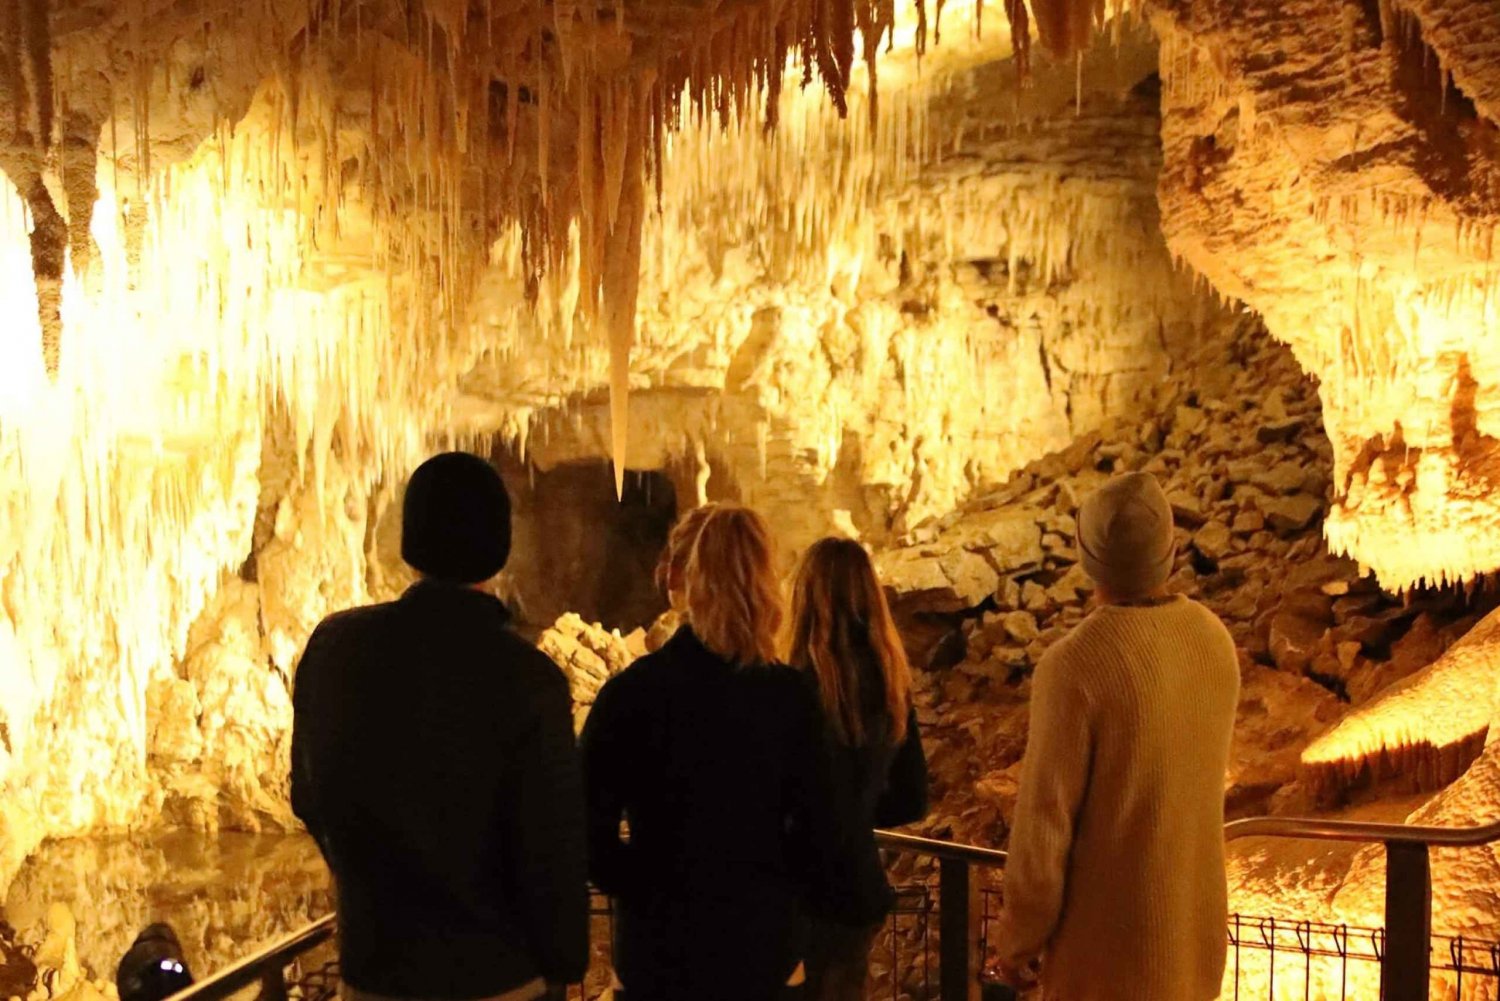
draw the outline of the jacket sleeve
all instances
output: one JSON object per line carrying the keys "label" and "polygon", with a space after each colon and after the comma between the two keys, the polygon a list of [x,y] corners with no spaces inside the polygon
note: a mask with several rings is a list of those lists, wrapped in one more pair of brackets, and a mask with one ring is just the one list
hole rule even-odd
{"label": "jacket sleeve", "polygon": [[312,836],[321,844],[321,825],[319,818],[315,763],[312,756],[311,735],[316,727],[317,700],[315,692],[317,678],[320,672],[320,652],[326,638],[326,628],[320,624],[310,637],[297,667],[293,687],[293,721],[290,759],[290,796],[293,813],[303,822]]}
{"label": "jacket sleeve", "polygon": [[529,724],[512,752],[516,770],[513,807],[510,811],[511,835],[507,840],[519,911],[542,976],[551,983],[575,983],[582,979],[588,961],[588,891],[586,882],[582,784],[572,725],[571,699],[566,678],[549,660],[544,682],[535,693]]}
{"label": "jacket sleeve", "polygon": [[586,720],[581,738],[587,809],[586,823],[590,877],[602,892],[615,896],[629,894],[630,848],[619,836],[625,808],[625,789],[631,769],[630,742],[624,732],[626,707],[623,688],[612,677],[600,690]]}
{"label": "jacket sleeve", "polygon": [[1035,675],[1028,737],[1005,874],[1005,910],[1000,936],[1002,960],[1015,969],[1043,956],[1059,922],[1066,889],[1066,875],[1075,829],[1075,821],[1087,789],[1091,766],[1093,737],[1084,694],[1073,682],[1056,648],[1041,660]]}
{"label": "jacket sleeve", "polygon": [[880,827],[893,827],[914,823],[923,819],[928,811],[927,785],[928,779],[926,758],[920,735],[916,711],[914,706],[909,713],[904,741],[894,757],[888,775],[886,786],[876,808],[876,825]]}

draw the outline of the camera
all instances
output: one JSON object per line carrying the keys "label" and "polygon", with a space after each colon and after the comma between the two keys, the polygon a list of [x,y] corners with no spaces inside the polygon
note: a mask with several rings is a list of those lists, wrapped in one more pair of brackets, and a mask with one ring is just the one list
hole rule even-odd
{"label": "camera", "polygon": [[121,1001],[161,1001],[194,983],[193,976],[186,963],[179,940],[171,927],[163,922],[145,927],[122,958],[117,970],[116,984]]}

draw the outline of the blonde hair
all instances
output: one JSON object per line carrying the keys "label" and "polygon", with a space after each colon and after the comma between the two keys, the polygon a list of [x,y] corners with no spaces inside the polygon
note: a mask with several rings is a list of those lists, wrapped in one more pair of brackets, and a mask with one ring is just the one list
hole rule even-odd
{"label": "blonde hair", "polygon": [[798,572],[793,595],[790,662],[795,666],[814,672],[825,713],[839,740],[847,745],[862,746],[868,741],[863,712],[870,686],[881,685],[892,743],[904,741],[911,703],[909,663],[870,558],[860,543],[846,539],[826,538],[812,545],[804,556]]}
{"label": "blonde hair", "polygon": [[749,508],[721,505],[707,515],[699,531],[685,570],[688,615],[696,636],[709,650],[739,665],[776,661],[776,637],[784,615],[781,591],[774,564],[774,548],[771,535],[763,519]]}
{"label": "blonde hair", "polygon": [[654,575],[655,582],[662,594],[670,598],[672,591],[681,587],[688,562],[699,533],[708,517],[722,505],[715,503],[708,503],[690,510],[680,517],[671,530],[656,567]]}

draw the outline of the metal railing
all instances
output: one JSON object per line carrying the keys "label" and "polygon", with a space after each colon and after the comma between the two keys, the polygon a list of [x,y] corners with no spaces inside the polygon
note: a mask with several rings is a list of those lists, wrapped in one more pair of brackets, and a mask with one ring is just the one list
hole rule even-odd
{"label": "metal railing", "polygon": [[876,831],[877,844],[888,850],[911,852],[937,859],[939,868],[938,932],[939,936],[939,998],[943,1001],[980,1001],[981,971],[985,950],[984,898],[978,875],[983,868],[1002,869],[1009,855],[1002,850],[944,841],[893,831]]}
{"label": "metal railing", "polygon": [[1261,817],[1232,822],[1225,827],[1226,842],[1247,837],[1337,841],[1384,844],[1387,863],[1384,909],[1385,927],[1378,931],[1377,953],[1380,964],[1380,987],[1382,1001],[1428,1001],[1432,969],[1432,919],[1430,847],[1475,847],[1500,841],[1500,821],[1478,826],[1455,828],[1315,819]]}
{"label": "metal railing", "polygon": [[215,1001],[226,998],[253,986],[259,985],[261,1001],[281,1001],[287,997],[286,968],[299,958],[333,938],[336,926],[335,915],[329,914],[263,948],[257,952],[212,974],[171,996],[167,1001]]}
{"label": "metal railing", "polygon": [[[1346,841],[1385,844],[1388,862],[1385,902],[1386,926],[1382,929],[1361,929],[1302,921],[1236,915],[1231,921],[1230,940],[1238,958],[1240,948],[1270,950],[1273,958],[1281,936],[1290,935],[1294,947],[1308,960],[1325,955],[1380,963],[1382,1001],[1428,1001],[1432,962],[1430,846],[1471,847],[1500,841],[1500,822],[1469,828],[1450,828],[1294,818],[1255,818],[1226,824],[1225,840],[1253,837]],[[982,872],[1004,869],[1008,855],[1004,851],[890,831],[876,831],[877,843],[885,850],[919,855],[937,861],[939,1001],[980,1001],[984,985],[982,973],[989,921],[995,916],[999,892],[983,885]],[[334,936],[334,915],[329,915],[176,994],[168,1001],[219,1001],[259,984],[262,1001],[283,1001],[288,995],[285,967]],[[1443,938],[1452,959],[1436,968],[1463,975],[1500,976],[1500,944],[1460,938]],[[898,887],[898,914],[915,915],[925,958],[931,891],[922,885]],[[608,901],[595,907],[595,916],[609,917]],[[1369,939],[1368,957],[1350,943]]]}

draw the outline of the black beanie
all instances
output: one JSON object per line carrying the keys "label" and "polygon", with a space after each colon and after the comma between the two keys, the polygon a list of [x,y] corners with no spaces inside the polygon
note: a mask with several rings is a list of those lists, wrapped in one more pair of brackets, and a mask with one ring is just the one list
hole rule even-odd
{"label": "black beanie", "polygon": [[503,568],[509,554],[511,533],[509,496],[499,474],[487,461],[469,453],[451,452],[434,456],[420,465],[410,478],[404,498],[401,556],[416,570],[429,577],[465,584],[487,580]]}

